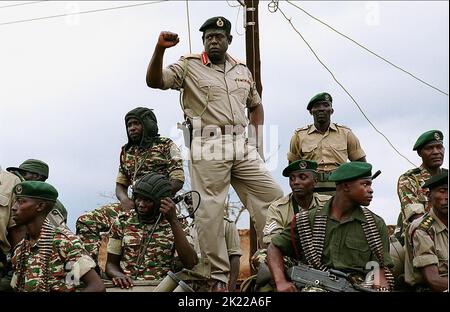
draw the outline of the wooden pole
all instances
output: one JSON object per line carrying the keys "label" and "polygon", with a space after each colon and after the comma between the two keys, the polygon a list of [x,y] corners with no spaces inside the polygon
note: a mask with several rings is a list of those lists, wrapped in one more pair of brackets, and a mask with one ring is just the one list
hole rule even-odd
{"label": "wooden pole", "polygon": [[[259,0],[245,0],[245,9],[246,45],[246,60],[247,66],[252,74],[255,82],[258,93],[262,98],[262,89],[260,65],[259,35],[258,18],[258,10]],[[251,217],[250,219],[250,253],[249,257],[250,263],[250,269],[251,267],[251,257],[256,251],[258,247],[257,244],[257,236]],[[258,152],[264,160],[263,154],[262,135],[262,129],[260,129],[259,137]],[[254,270],[252,268],[251,270],[251,274],[255,274]]]}

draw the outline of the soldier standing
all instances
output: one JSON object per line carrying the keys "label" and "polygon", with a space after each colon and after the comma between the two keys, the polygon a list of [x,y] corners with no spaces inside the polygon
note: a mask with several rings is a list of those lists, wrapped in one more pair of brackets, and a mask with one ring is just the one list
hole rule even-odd
{"label": "soldier standing", "polygon": [[313,160],[317,162],[318,180],[315,191],[327,193],[333,196],[335,189],[335,184],[327,179],[338,166],[344,163],[348,160],[366,162],[365,153],[361,147],[358,139],[353,133],[350,128],[331,122],[331,116],[335,110],[332,107],[332,98],[330,94],[324,92],[316,95],[308,102],[307,109],[314,118],[314,124],[309,125],[295,130],[290,142],[290,148],[287,157],[289,163],[295,160],[302,159]]}
{"label": "soldier standing", "polygon": [[66,292],[76,291],[82,287],[81,291],[104,291],[105,288],[100,278],[93,269],[95,265],[94,261],[89,257],[78,238],[65,228],[53,226],[47,218],[47,214],[52,210],[57,198],[58,193],[54,187],[47,183],[39,181],[25,181],[16,185],[13,191],[17,199],[12,209],[13,218],[17,225],[25,225],[27,236],[19,242],[15,248],[12,260],[14,273],[11,283],[13,290],[23,292],[49,291]]}
{"label": "soldier standing", "polygon": [[158,281],[163,279],[169,270],[173,268],[175,260],[180,259],[183,268],[191,269],[197,262],[197,256],[187,237],[181,224],[177,219],[175,205],[171,199],[172,189],[168,179],[162,175],[151,173],[137,181],[133,189],[134,209],[120,213],[110,230],[108,245],[108,254],[106,268],[106,273],[112,280],[114,285],[124,288],[132,288],[134,280],[151,280]]}
{"label": "soldier standing", "polygon": [[[230,184],[234,187],[241,201],[249,211],[254,222],[259,244],[263,247],[262,236],[268,205],[283,195],[281,188],[276,184],[259,155],[256,146],[248,143],[244,130],[250,122],[257,139],[259,127],[263,124],[263,107],[250,71],[243,63],[234,59],[226,52],[232,41],[231,24],[226,18],[220,16],[208,19],[200,28],[205,51],[200,54],[191,54],[181,58],[178,62],[163,69],[163,56],[166,49],[175,46],[179,41],[178,35],[170,32],[161,32],[147,71],[146,83],[149,87],[163,89],[173,89],[182,91],[182,108],[188,122],[193,127],[191,131],[192,139],[189,164],[192,188],[201,194],[201,203],[196,216],[200,246],[207,256],[211,265],[212,272],[211,291],[223,291],[227,289],[229,266],[223,223],[223,209]],[[246,108],[249,113],[249,120],[246,115]]]}
{"label": "soldier standing", "polygon": [[414,220],[407,229],[405,247],[407,256],[405,262],[405,282],[414,287],[416,291],[443,291],[448,290],[448,172],[443,172],[428,179],[422,187],[429,190],[428,192],[429,202],[432,208],[420,218]]}
{"label": "soldier standing", "polygon": [[121,149],[119,170],[116,182],[116,195],[120,202],[106,205],[80,216],[76,223],[77,232],[91,256],[97,261],[101,238],[101,233],[107,233],[120,212],[125,211],[130,211],[134,209],[134,203],[128,195],[128,189],[140,178],[149,173],[159,173],[169,178],[173,195],[182,188],[184,181],[184,172],[180,150],[170,138],[162,137],[158,134],[158,128],[156,116],[150,108],[137,107],[126,114],[125,119],[128,141]]}
{"label": "soldier standing", "polygon": [[387,226],[381,218],[362,206],[368,206],[373,198],[371,166],[369,163],[357,162],[349,162],[341,165],[330,177],[330,181],[336,182],[336,195],[329,200],[322,209],[316,208],[296,214],[290,225],[280,233],[273,237],[268,249],[268,264],[278,291],[296,291],[296,287],[286,279],[283,259],[283,255],[294,257],[298,260],[320,270],[335,269],[348,273],[352,273],[354,278],[364,281],[362,277],[371,269],[367,266],[372,260],[379,264],[378,277],[371,286],[380,290],[393,289],[393,278],[389,270],[392,265],[389,251]]}
{"label": "soldier standing", "polygon": [[445,149],[443,145],[443,135],[441,131],[437,130],[431,130],[424,133],[419,137],[414,145],[413,150],[416,151],[422,160],[422,164],[417,168],[412,169],[401,175],[398,180],[397,191],[401,206],[401,211],[399,215],[396,230],[396,236],[402,244],[405,235],[404,231],[411,221],[419,217],[430,210],[431,204],[428,200],[427,189],[422,187],[427,179],[438,174],[448,170],[441,167],[443,163]]}

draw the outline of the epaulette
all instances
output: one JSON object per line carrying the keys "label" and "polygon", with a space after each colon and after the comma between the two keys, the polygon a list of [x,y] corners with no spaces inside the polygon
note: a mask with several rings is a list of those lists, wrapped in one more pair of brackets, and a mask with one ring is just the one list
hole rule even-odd
{"label": "epaulette", "polygon": [[322,203],[322,202],[326,202],[333,196],[322,194],[317,193],[316,196],[317,200]]}
{"label": "epaulette", "polygon": [[201,59],[201,54],[196,54],[192,53],[190,54],[189,54],[182,56],[186,59],[194,58],[197,59]]}
{"label": "epaulette", "polygon": [[311,124],[300,128],[298,128],[294,131],[297,132],[307,130],[313,125]]}
{"label": "epaulette", "polygon": [[409,176],[413,174],[417,174],[421,172],[421,170],[418,166],[418,168],[411,169],[405,172],[404,175],[405,176]]}
{"label": "epaulette", "polygon": [[351,130],[350,128],[344,125],[339,124],[337,123],[333,123],[338,127],[339,127]]}
{"label": "epaulette", "polygon": [[431,227],[431,226],[434,222],[435,221],[433,217],[428,213],[427,214],[423,216],[423,218],[418,227],[418,229],[421,229],[427,232]]}

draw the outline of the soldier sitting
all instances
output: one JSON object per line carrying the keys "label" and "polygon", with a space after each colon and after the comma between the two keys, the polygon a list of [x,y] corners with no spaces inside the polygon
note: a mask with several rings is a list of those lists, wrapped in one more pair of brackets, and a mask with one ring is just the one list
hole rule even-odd
{"label": "soldier sitting", "polygon": [[[284,197],[272,203],[269,207],[267,215],[266,225],[264,229],[264,243],[269,244],[272,238],[277,234],[281,232],[288,226],[292,219],[299,211],[308,210],[319,207],[321,209],[331,196],[320,194],[315,192],[315,186],[317,182],[317,162],[304,159],[293,161],[282,171],[282,175],[289,178],[289,184],[292,192]],[[252,258],[252,265],[257,271],[261,264],[266,264],[267,249],[259,249]],[[266,271],[268,276],[264,278],[262,272],[258,272],[258,283],[257,287],[261,287],[260,280],[267,280],[267,277],[270,277],[270,272]],[[291,266],[295,263],[287,257],[284,258],[286,266]],[[271,290],[271,288],[263,287],[267,290]]]}
{"label": "soldier sitting", "polygon": [[[93,269],[96,265],[88,255],[79,239],[66,228],[53,226],[45,216],[53,209],[58,193],[54,187],[44,182],[38,181],[26,181],[18,184],[14,187],[13,191],[17,199],[12,209],[13,218],[17,225],[22,225],[26,227],[27,233],[26,237],[17,244],[12,259],[14,273],[11,284],[15,291],[28,292],[34,292],[38,291],[45,292],[55,291],[60,292],[69,292],[79,290],[81,286],[83,291],[104,291],[105,288],[100,278]],[[80,280],[85,284],[83,288]]]}
{"label": "soldier sitting", "polygon": [[114,285],[123,288],[131,288],[134,284],[134,280],[158,281],[163,279],[169,270],[174,270],[174,260],[180,260],[183,267],[191,270],[198,261],[195,251],[188,240],[185,232],[177,218],[175,204],[170,198],[172,193],[170,181],[162,175],[151,173],[137,181],[133,189],[133,198],[135,209],[120,214],[113,225],[109,234],[107,263],[106,264],[106,274],[111,278]]}
{"label": "soldier sitting", "polygon": [[289,227],[285,228],[282,232],[273,237],[268,249],[268,264],[278,291],[297,291],[295,285],[286,279],[283,259],[283,255],[294,256],[298,260],[320,270],[334,269],[352,274],[355,282],[364,282],[363,276],[369,273],[370,269],[376,266],[374,260],[380,269],[374,271],[376,278],[372,283],[371,287],[383,290],[393,289],[393,277],[389,270],[392,264],[389,253],[387,228],[383,219],[361,206],[368,206],[373,198],[371,165],[363,162],[349,162],[341,165],[330,177],[330,181],[336,182],[336,195],[329,200],[322,209],[316,208],[296,214]]}
{"label": "soldier sitting", "polygon": [[422,187],[429,189],[428,196],[432,209],[420,218],[414,220],[408,228],[405,243],[406,254],[405,265],[405,281],[410,285],[414,287],[416,291],[443,291],[448,290],[448,172],[444,172],[427,180]]}
{"label": "soldier sitting", "polygon": [[156,116],[151,109],[138,107],[125,114],[125,124],[128,141],[121,149],[119,170],[116,182],[116,195],[120,203],[111,203],[81,215],[76,222],[76,232],[95,261],[98,261],[99,251],[102,239],[102,233],[108,233],[116,217],[123,211],[129,211],[134,209],[134,202],[128,197],[128,190],[138,179],[151,172],[161,174],[169,178],[173,196],[180,190],[184,182],[184,175],[180,151],[174,142],[169,138],[159,136]]}

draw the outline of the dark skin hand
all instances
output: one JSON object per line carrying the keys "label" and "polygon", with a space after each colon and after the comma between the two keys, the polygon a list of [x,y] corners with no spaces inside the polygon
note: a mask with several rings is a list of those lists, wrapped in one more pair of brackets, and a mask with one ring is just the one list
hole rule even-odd
{"label": "dark skin hand", "polygon": [[82,292],[104,292],[106,291],[104,283],[102,281],[96,272],[92,269],[91,270],[81,277],[81,281],[87,286],[85,288],[80,291]]}
{"label": "dark skin hand", "polygon": [[150,62],[147,70],[146,81],[147,85],[152,88],[161,88],[163,84],[162,77],[162,73],[163,57],[165,49],[170,48],[178,44],[179,40],[178,34],[166,31],[162,31],[159,36],[157,43],[155,47],[154,53]]}
{"label": "dark skin hand", "polygon": [[128,187],[119,183],[116,183],[116,195],[121,204],[122,210],[125,211],[131,211],[135,207],[134,203],[128,196],[127,189]]}
{"label": "dark skin hand", "polygon": [[234,255],[229,257],[230,267],[230,275],[228,285],[228,291],[231,292],[235,292],[236,290],[236,284],[239,273],[240,267],[240,256],[236,255]]}
{"label": "dark skin hand", "polygon": [[287,280],[285,275],[284,268],[284,261],[282,253],[279,248],[270,243],[267,250],[267,262],[272,275],[274,281],[276,285],[277,292],[297,292],[297,289],[295,285]]}

